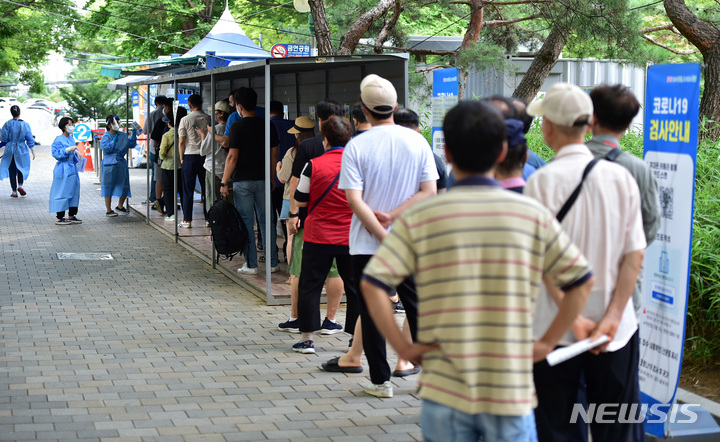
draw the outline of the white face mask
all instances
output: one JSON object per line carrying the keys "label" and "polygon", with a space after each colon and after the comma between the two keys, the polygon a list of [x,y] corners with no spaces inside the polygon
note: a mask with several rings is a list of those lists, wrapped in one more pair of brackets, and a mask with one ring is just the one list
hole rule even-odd
{"label": "white face mask", "polygon": [[68,124],[67,126],[66,124],[65,130],[68,134],[72,134],[74,130],[74,125],[72,125]]}
{"label": "white face mask", "polygon": [[114,122],[111,125],[112,130],[115,131],[119,131],[119,129],[120,129],[118,124]]}

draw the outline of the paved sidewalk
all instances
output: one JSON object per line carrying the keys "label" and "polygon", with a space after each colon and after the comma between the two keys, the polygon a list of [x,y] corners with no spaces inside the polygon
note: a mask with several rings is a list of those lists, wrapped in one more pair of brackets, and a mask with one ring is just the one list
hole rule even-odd
{"label": "paved sidewalk", "polygon": [[[363,394],[360,385],[369,381],[367,375],[326,374],[318,369],[321,362],[342,353],[349,341],[346,335],[316,338],[317,355],[300,355],[289,350],[300,336],[276,331],[277,324],[288,318],[289,306],[269,307],[134,215],[107,218],[94,173],[81,175],[81,196],[78,215],[83,225],[56,226],[47,206],[54,162],[46,145],[37,147],[25,198],[11,199],[9,181],[0,181],[0,432],[0,440],[160,440],[164,441],[263,440],[420,440],[419,401],[415,395],[417,377],[395,379],[395,398],[380,399]],[[60,252],[111,253],[114,260],[97,261],[57,259]],[[145,200],[145,170],[131,170],[133,202]]]}

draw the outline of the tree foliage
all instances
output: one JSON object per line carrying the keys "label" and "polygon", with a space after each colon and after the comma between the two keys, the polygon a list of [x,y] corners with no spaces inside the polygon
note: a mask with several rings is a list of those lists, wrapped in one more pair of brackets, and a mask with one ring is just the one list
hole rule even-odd
{"label": "tree foliage", "polygon": [[[44,77],[41,71],[41,66],[48,58],[50,51],[55,50],[61,50],[72,44],[74,32],[71,26],[71,18],[78,16],[72,8],[74,4],[68,0],[36,0],[25,6],[8,3],[0,3],[0,77],[5,82],[21,82],[31,85],[31,92],[41,92],[44,87]],[[57,13],[64,10],[62,14]]]}
{"label": "tree foliage", "polygon": [[63,99],[68,101],[68,112],[73,119],[77,120],[90,118],[95,119],[103,119],[108,115],[125,115],[125,107],[120,104],[121,95],[108,89],[106,81],[99,81],[95,83],[82,85],[78,84],[74,84],[70,87],[60,89],[60,93]]}

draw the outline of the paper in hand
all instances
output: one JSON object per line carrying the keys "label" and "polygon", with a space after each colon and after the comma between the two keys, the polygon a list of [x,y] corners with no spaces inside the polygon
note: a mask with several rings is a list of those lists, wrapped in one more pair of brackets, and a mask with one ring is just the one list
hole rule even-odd
{"label": "paper in hand", "polygon": [[609,337],[607,335],[603,335],[591,343],[589,338],[585,339],[564,347],[559,348],[549,353],[546,357],[547,362],[551,367],[570,359],[598,346],[599,346],[609,341]]}

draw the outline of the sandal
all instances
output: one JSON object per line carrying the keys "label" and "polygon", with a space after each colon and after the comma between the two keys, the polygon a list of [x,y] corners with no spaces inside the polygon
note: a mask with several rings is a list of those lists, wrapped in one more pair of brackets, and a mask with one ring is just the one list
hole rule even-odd
{"label": "sandal", "polygon": [[294,275],[290,275],[290,277],[284,282],[288,285],[292,285],[292,283],[293,285]]}

